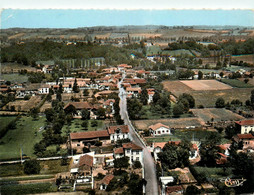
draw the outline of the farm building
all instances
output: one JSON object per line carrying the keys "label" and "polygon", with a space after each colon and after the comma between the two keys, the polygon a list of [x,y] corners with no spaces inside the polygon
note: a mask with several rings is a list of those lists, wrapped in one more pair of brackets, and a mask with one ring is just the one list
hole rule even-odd
{"label": "farm building", "polygon": [[163,135],[167,135],[171,134],[171,130],[170,130],[169,126],[165,125],[161,123],[157,123],[157,124],[149,126],[149,129],[150,131],[153,136]]}
{"label": "farm building", "polygon": [[254,131],[254,119],[250,119],[246,120],[238,121],[235,122],[236,126],[236,127],[241,133],[242,134],[247,134],[251,132],[249,131]]}

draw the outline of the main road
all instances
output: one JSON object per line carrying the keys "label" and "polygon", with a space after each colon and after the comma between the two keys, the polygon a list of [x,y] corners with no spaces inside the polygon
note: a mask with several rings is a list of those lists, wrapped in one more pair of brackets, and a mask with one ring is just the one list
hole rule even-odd
{"label": "main road", "polygon": [[143,148],[143,153],[144,171],[144,175],[146,182],[147,180],[146,191],[146,195],[158,195],[158,185],[156,175],[156,171],[153,157],[151,155],[146,146],[137,135],[133,126],[132,125],[127,112],[127,104],[125,91],[121,86],[122,81],[125,77],[125,73],[123,73],[122,80],[118,83],[120,102],[120,114],[122,118],[124,121],[125,125],[128,125],[132,139],[133,142]]}

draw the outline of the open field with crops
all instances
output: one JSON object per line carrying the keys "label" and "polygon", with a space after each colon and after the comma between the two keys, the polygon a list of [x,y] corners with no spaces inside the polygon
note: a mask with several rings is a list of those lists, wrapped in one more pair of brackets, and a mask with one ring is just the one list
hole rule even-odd
{"label": "open field with crops", "polygon": [[219,97],[223,98],[226,102],[230,102],[235,99],[238,99],[243,102],[250,98],[251,92],[251,88],[231,88],[233,89],[225,90],[207,91],[193,91],[189,93],[194,97],[197,107],[198,105],[202,105],[205,107],[215,107],[215,103],[216,101]]}
{"label": "open field with crops", "polygon": [[[205,107],[215,107],[215,103],[218,98],[221,97],[227,102],[230,102],[235,99],[238,99],[243,102],[250,98],[252,88],[233,88],[221,82],[214,80],[200,80],[202,81],[196,80],[189,80],[187,81],[166,81],[162,82],[164,88],[172,93],[177,97],[183,93],[187,93],[191,94],[194,98],[196,103],[196,106],[201,105]],[[207,90],[209,89],[214,89],[212,90]],[[187,83],[188,85],[185,84]],[[196,89],[201,89],[199,90]]]}
{"label": "open field with crops", "polygon": [[221,108],[206,108],[204,109],[191,109],[192,113],[197,117],[201,119],[205,122],[209,121],[213,118],[215,122],[220,121],[235,121],[244,119],[245,118],[229,110]]}
{"label": "open field with crops", "polygon": [[221,80],[224,84],[225,83],[233,87],[240,88],[253,88],[254,86],[249,83],[246,83],[243,81],[235,79],[223,79]]}
{"label": "open field with crops", "polygon": [[13,83],[21,83],[26,82],[28,81],[28,77],[26,75],[14,74],[1,74],[0,79],[1,80],[9,81]]}
{"label": "open field with crops", "polygon": [[238,55],[232,56],[232,61],[241,61],[246,62],[252,64],[254,64],[254,54],[248,54],[246,55]]}
{"label": "open field with crops", "polygon": [[[26,66],[21,64],[15,63],[2,63],[1,66],[1,70],[0,68],[1,73],[17,73],[21,70],[22,70],[26,69],[28,72],[32,72],[32,71],[36,72],[38,70],[35,68],[30,66]],[[5,75],[0,75],[2,80],[2,76],[4,77]],[[9,77],[9,76],[5,76],[7,77]],[[15,78],[14,76],[13,78]]]}
{"label": "open field with crops", "polygon": [[182,83],[186,85],[192,89],[196,91],[217,90],[222,90],[229,89],[233,88],[231,87],[226,84],[220,82],[216,80],[187,80],[183,81],[179,81]]}

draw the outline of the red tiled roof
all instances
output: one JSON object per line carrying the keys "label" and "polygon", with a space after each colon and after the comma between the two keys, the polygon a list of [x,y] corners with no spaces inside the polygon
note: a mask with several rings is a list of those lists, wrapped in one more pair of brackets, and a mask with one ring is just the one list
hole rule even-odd
{"label": "red tiled roof", "polygon": [[157,124],[149,126],[149,128],[153,130],[154,131],[161,127],[164,127],[169,129],[169,126],[165,125],[161,123],[157,123]]}
{"label": "red tiled roof", "polygon": [[70,136],[71,140],[84,139],[96,138],[103,137],[109,137],[108,131],[107,130],[104,130],[100,131],[92,131],[84,132],[70,133]]}
{"label": "red tiled roof", "polygon": [[155,142],[154,144],[154,148],[158,147],[162,149],[166,144],[167,143],[169,142]]}
{"label": "red tiled roof", "polygon": [[167,186],[166,189],[166,194],[170,194],[174,192],[183,191],[183,188],[180,186]]}
{"label": "red tiled roof", "polygon": [[67,104],[64,108],[65,110],[68,106],[72,105],[77,109],[91,109],[94,107],[88,102],[71,102]]}
{"label": "red tiled roof", "polygon": [[248,134],[237,134],[237,137],[240,139],[254,139],[254,136],[250,133]]}
{"label": "red tiled roof", "polygon": [[124,153],[123,148],[124,147],[119,147],[121,148],[115,148],[114,151],[115,154],[123,154]]}
{"label": "red tiled roof", "polygon": [[230,146],[232,144],[224,144],[222,145],[218,145],[219,148],[223,150],[227,150]]}
{"label": "red tiled roof", "polygon": [[93,166],[93,157],[89,155],[83,155],[85,156],[81,156],[79,160],[79,167],[85,165],[87,165],[91,167]]}
{"label": "red tiled roof", "polygon": [[117,129],[120,129],[122,133],[128,133],[129,131],[129,129],[127,125],[120,125],[116,126],[109,126],[108,129],[109,134],[114,134]]}
{"label": "red tiled roof", "polygon": [[114,177],[114,175],[110,174],[108,175],[106,175],[101,181],[101,183],[108,185],[110,182]]}
{"label": "red tiled roof", "polygon": [[135,145],[137,144],[131,143],[124,143],[123,146],[123,148],[126,148],[134,150],[142,150],[142,147]]}
{"label": "red tiled roof", "polygon": [[245,126],[254,125],[254,119],[249,119],[247,120],[237,121],[234,123],[240,124],[238,125]]}
{"label": "red tiled roof", "polygon": [[140,87],[134,88],[130,87],[128,87],[127,86],[126,91],[136,91],[141,92],[141,88]]}

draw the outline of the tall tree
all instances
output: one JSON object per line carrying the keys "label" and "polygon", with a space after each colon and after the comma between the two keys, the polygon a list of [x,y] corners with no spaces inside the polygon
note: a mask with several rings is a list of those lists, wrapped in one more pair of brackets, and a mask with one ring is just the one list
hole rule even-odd
{"label": "tall tree", "polygon": [[75,78],[73,86],[73,89],[74,93],[78,93],[79,91],[79,89],[76,78]]}

